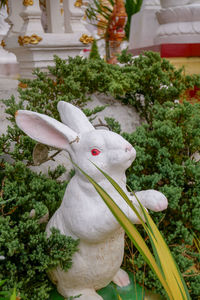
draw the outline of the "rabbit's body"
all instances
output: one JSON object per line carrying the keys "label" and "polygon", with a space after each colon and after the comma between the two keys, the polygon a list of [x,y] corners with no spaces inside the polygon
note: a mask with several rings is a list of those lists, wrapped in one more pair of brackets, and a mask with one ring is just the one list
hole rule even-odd
{"label": "rabbit's body", "polygon": [[[73,255],[73,266],[67,273],[59,268],[50,273],[51,281],[57,282],[57,286],[60,293],[66,296],[78,294],[77,287],[81,290],[89,287],[96,290],[108,285],[120,268],[123,259],[124,249],[124,231],[114,217],[93,187],[89,182],[80,182],[79,176],[75,175],[68,184],[63,201],[60,207],[53,216],[49,222],[47,228],[47,232],[50,233],[50,228],[53,227],[60,229],[61,233],[79,240],[80,238],[79,251]],[[129,209],[127,205],[111,185],[103,179],[101,185],[112,197],[120,207],[128,213]],[[76,201],[76,209],[74,209],[74,201]],[[80,187],[74,191],[74,186]],[[92,198],[92,202],[89,200],[88,195]],[[74,286],[76,292],[72,291]]]}
{"label": "rabbit's body", "polygon": [[[61,206],[55,213],[50,220],[47,226],[47,231],[50,235],[50,228],[54,227],[59,229],[62,234],[90,243],[98,243],[104,240],[114,232],[120,228],[120,226],[118,222],[107,207],[92,185],[86,181],[81,184],[79,177],[75,175],[68,184]],[[130,218],[131,209],[110,184],[104,180],[100,184],[115,201],[126,214]],[[133,214],[132,214],[135,222],[137,217]],[[74,204],[75,201],[76,207]]]}
{"label": "rabbit's body", "polygon": [[88,289],[97,290],[103,287],[107,286],[114,277],[120,268],[123,259],[124,251],[124,232],[121,227],[109,236],[103,241],[98,243],[88,243],[81,240],[79,246],[79,251],[74,254],[73,259],[73,264],[67,273],[59,267],[53,270],[50,274],[51,280],[57,284],[58,291],[65,296],[74,296],[80,294],[80,290]]}
{"label": "rabbit's body", "polygon": [[[52,281],[56,283],[59,291],[64,297],[75,296],[81,294],[80,300],[92,300],[103,299],[94,291],[105,286],[112,280],[117,284],[123,286],[128,284],[129,280],[127,275],[120,267],[123,258],[124,248],[124,231],[94,188],[80,171],[77,167],[75,175],[71,180],[68,185],[61,205],[50,220],[47,226],[47,233],[51,235],[51,228],[55,227],[63,234],[80,240],[79,251],[74,254],[72,267],[66,272],[59,267],[49,272]],[[135,158],[136,154],[135,149],[123,138],[118,134],[104,130],[95,130],[84,114],[79,109],[68,103],[60,101],[58,107],[63,124],[47,116],[28,111],[18,111],[16,118],[18,126],[34,139],[48,145],[67,150],[75,163],[103,187],[127,216],[134,223],[139,223],[139,219],[128,205],[105,178],[92,163],[93,162],[111,176],[122,188],[125,192],[130,197],[126,188],[126,180],[125,171],[131,164]],[[167,200],[163,194],[153,190],[144,191],[138,192],[137,195],[143,205],[148,208],[157,211],[164,210],[167,206]],[[137,200],[133,196],[131,199],[134,205],[138,207]]]}

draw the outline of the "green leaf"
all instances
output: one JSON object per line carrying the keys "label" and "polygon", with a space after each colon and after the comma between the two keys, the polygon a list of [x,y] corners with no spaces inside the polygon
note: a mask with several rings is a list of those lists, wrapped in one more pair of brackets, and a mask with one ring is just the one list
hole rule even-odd
{"label": "green leaf", "polygon": [[155,260],[145,242],[135,227],[126,216],[114,201],[100,185],[96,182],[87,174],[80,168],[75,164],[74,164],[86,177],[92,184],[103,200],[109,208],[118,221],[143,257],[148,264],[155,273],[158,278],[163,286],[170,300],[174,300],[178,299],[183,300],[189,300],[190,296],[187,287],[179,270],[171,254],[169,249],[164,240],[157,227],[148,213],[137,198],[136,198],[139,204],[145,218],[146,224],[143,221],[137,210],[132,203],[125,193],[115,181],[107,174],[94,164],[97,168],[108,180],[133,210],[137,215],[141,222],[149,237],[155,252],[157,261]]}
{"label": "green leaf", "polygon": [[10,298],[10,300],[16,300],[16,288],[14,288],[13,292]]}
{"label": "green leaf", "polygon": [[[86,177],[92,184],[104,201],[109,208],[120,224],[124,229],[129,237],[132,241],[140,253],[141,253],[145,260],[156,274],[161,282],[163,286],[172,299],[171,292],[165,279],[159,269],[154,258],[151,253],[145,242],[136,228],[130,221],[118,206],[103,188],[102,188],[88,175],[80,168],[74,163],[73,163]],[[119,189],[120,191],[120,186]],[[137,213],[139,216],[138,212]],[[141,217],[140,218],[142,221]]]}

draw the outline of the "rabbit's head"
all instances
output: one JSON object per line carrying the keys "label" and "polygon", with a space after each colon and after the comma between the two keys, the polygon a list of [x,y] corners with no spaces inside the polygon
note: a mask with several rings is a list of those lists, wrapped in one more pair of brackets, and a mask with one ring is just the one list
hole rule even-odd
{"label": "rabbit's head", "polygon": [[93,162],[99,167],[111,175],[118,173],[119,175],[124,174],[125,170],[129,167],[135,158],[136,154],[135,149],[121,136],[113,132],[106,130],[97,130],[95,129],[81,110],[69,103],[61,101],[58,104],[58,110],[63,123],[60,122],[48,116],[30,111],[24,110],[19,110],[16,114],[16,122],[20,129],[21,129],[34,140],[47,145],[68,151],[73,161],[81,168],[95,178],[99,172],[91,162]]}

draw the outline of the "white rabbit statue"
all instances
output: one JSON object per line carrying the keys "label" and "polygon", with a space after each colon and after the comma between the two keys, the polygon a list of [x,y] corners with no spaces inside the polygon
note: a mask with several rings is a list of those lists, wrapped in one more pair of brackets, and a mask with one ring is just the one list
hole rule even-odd
{"label": "white rabbit statue", "polygon": [[[124,231],[96,191],[92,185],[80,171],[76,168],[76,173],[70,181],[68,185],[61,205],[49,221],[46,230],[49,235],[52,227],[59,229],[61,233],[67,236],[71,236],[75,239],[80,239],[79,251],[74,254],[72,267],[66,272],[59,267],[51,271],[49,275],[51,279],[57,286],[59,293],[65,297],[80,295],[80,300],[97,300],[103,299],[95,291],[108,285],[112,281],[121,286],[125,286],[129,284],[129,278],[126,272],[120,269],[124,253]],[[112,177],[123,189],[127,194],[136,207],[137,203],[136,198],[129,194],[126,188],[126,180],[125,171],[132,163],[136,156],[136,152],[132,145],[119,135],[113,132],[106,130],[96,130],[81,110],[69,103],[60,101],[58,107],[62,123],[48,116],[34,112],[25,110],[19,110],[16,114],[16,120],[18,127],[33,139],[44,144],[68,151],[72,160],[95,180],[110,194],[117,204],[133,223],[139,223],[139,220],[127,204],[119,195],[107,180],[91,162],[93,162]],[[148,190],[135,193],[144,206],[154,211],[161,211],[167,208],[168,202],[165,196],[160,192],[153,190]]]}

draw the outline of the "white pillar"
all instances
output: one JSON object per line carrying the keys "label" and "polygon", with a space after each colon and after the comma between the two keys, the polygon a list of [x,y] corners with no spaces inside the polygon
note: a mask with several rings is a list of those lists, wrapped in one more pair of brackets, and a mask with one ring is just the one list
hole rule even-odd
{"label": "white pillar", "polygon": [[160,1],[162,8],[165,8],[178,6],[182,6],[186,4],[189,4],[190,0],[160,0]]}
{"label": "white pillar", "polygon": [[16,56],[12,53],[10,53],[4,49],[1,45],[1,41],[3,46],[4,44],[4,38],[8,31],[10,26],[9,25],[5,20],[7,17],[8,16],[7,11],[7,7],[5,6],[3,6],[0,11],[0,76],[3,75],[5,76],[16,75],[16,71],[17,65]]}
{"label": "white pillar", "polygon": [[156,14],[158,21],[160,25],[157,31],[156,35],[155,42],[159,44],[176,43],[200,43],[200,5],[199,1],[183,0],[160,0],[162,8]]}
{"label": "white pillar", "polygon": [[7,7],[5,6],[3,6],[0,11],[0,40],[2,35],[3,36],[6,35],[9,29],[9,25],[6,21],[5,23],[5,19],[6,19],[8,15],[7,14]]}
{"label": "white pillar", "polygon": [[24,23],[20,31],[20,34],[26,34],[28,35],[30,33],[40,33],[44,32],[41,22],[41,16],[42,14],[39,3],[39,0],[34,0],[29,2],[31,3],[23,6],[23,10],[20,14],[24,21]]}
{"label": "white pillar", "polygon": [[23,24],[23,21],[21,17],[20,16],[20,12],[22,11],[23,7],[22,1],[21,0],[19,1],[14,0],[10,0],[8,1],[9,11],[9,15],[7,19],[8,24],[11,25],[10,31],[9,34],[19,33],[21,28]]}
{"label": "white pillar", "polygon": [[64,32],[64,12],[61,13],[61,11],[60,0],[46,0],[47,19],[48,25],[48,32],[51,33],[59,33]]}
{"label": "white pillar", "polygon": [[140,11],[132,16],[131,23],[130,33],[129,44],[129,49],[133,49],[151,46],[154,45],[154,40],[156,33],[157,30],[159,26],[155,13],[160,9],[160,1],[158,0],[143,0],[143,4]]}
{"label": "white pillar", "polygon": [[63,0],[64,18],[65,33],[75,33],[77,32],[82,33],[87,31],[86,28],[82,22],[81,24],[81,20],[84,14],[81,8],[78,7],[74,5],[76,1],[74,0]]}

